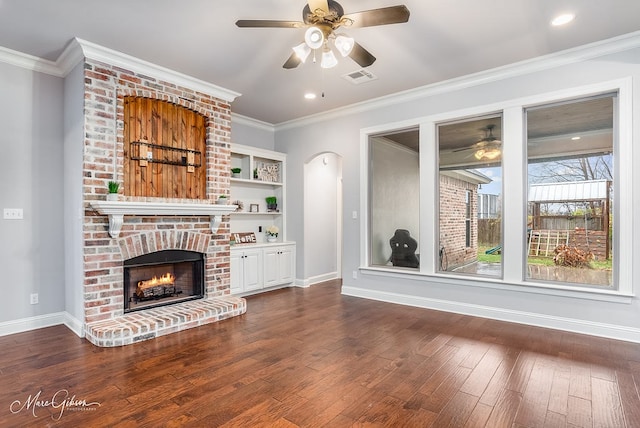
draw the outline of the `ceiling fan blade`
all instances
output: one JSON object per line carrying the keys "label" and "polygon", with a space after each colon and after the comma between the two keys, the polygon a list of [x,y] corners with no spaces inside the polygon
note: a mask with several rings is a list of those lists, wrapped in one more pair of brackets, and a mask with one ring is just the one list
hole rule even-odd
{"label": "ceiling fan blade", "polygon": [[365,27],[407,22],[409,18],[410,13],[406,6],[400,5],[352,13],[343,15],[343,23],[345,18],[353,23],[350,25],[345,22],[344,26],[349,26],[354,28],[359,27]]}
{"label": "ceiling fan blade", "polygon": [[376,59],[373,55],[359,44],[356,41],[352,50],[349,56],[357,63],[362,67],[367,67],[374,63]]}
{"label": "ceiling fan blade", "polygon": [[306,26],[303,22],[295,21],[269,20],[236,20],[236,25],[241,28],[302,28]]}
{"label": "ceiling fan blade", "polygon": [[283,65],[283,68],[287,69],[291,69],[295,68],[302,62],[295,52],[294,51]]}
{"label": "ceiling fan blade", "polygon": [[312,13],[319,9],[327,13],[329,9],[328,2],[327,0],[308,0],[308,4],[309,8]]}

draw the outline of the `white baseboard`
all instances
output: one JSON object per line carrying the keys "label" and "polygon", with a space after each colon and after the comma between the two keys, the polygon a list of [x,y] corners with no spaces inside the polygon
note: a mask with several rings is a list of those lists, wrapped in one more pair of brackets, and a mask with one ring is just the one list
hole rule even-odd
{"label": "white baseboard", "polygon": [[64,312],[64,325],[66,326],[79,337],[84,337],[84,323],[77,319],[67,312]]}
{"label": "white baseboard", "polygon": [[52,326],[59,325],[64,323],[64,311],[56,313],[14,320],[0,323],[0,336],[9,335]]}
{"label": "white baseboard", "polygon": [[330,273],[314,276],[303,280],[299,279],[296,280],[295,285],[299,287],[307,288],[312,285],[320,283],[331,280],[338,279],[340,278],[338,272],[330,272]]}
{"label": "white baseboard", "polygon": [[367,289],[343,285],[341,294],[398,304],[455,313],[499,320],[578,333],[632,342],[640,343],[640,329],[597,322],[580,320],[505,309],[422,297]]}

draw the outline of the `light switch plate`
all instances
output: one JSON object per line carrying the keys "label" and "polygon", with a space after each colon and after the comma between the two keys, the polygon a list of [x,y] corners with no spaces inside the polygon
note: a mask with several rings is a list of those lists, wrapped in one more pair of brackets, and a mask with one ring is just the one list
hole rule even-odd
{"label": "light switch plate", "polygon": [[18,220],[23,219],[23,209],[19,208],[5,208],[3,212],[3,218],[9,220]]}

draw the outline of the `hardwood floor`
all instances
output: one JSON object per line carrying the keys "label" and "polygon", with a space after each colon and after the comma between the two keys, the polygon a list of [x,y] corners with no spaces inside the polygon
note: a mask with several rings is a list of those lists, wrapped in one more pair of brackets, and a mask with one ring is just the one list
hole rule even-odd
{"label": "hardwood floor", "polygon": [[0,337],[0,426],[139,427],[175,426],[232,427],[334,427],[369,426],[418,427],[640,427],[640,345],[612,340],[341,296],[339,284],[334,282],[303,289],[284,289],[248,298],[248,312],[242,316],[121,348],[97,348],[62,326]]}

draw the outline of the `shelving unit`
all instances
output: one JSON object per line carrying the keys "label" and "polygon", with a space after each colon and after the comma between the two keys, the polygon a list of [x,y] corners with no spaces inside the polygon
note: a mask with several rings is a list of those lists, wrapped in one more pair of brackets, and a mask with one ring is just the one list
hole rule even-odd
{"label": "shelving unit", "polygon": [[[285,185],[286,154],[241,145],[233,144],[231,150],[231,168],[241,168],[240,178],[230,178],[231,188],[230,200],[233,205],[237,201],[241,201],[242,211],[231,213],[231,232],[254,232],[260,243],[266,240],[264,230],[273,224],[280,229],[278,242],[286,241],[285,200],[284,202]],[[279,204],[276,212],[268,211],[265,198],[269,196],[275,196]]]}
{"label": "shelving unit", "polygon": [[[230,199],[232,204],[241,201],[244,210],[231,213],[230,226],[231,233],[255,232],[257,243],[233,245],[231,249],[231,294],[245,295],[288,285],[295,281],[295,243],[286,240],[286,213],[285,188],[286,154],[241,145],[233,144],[231,148],[231,168],[241,168],[240,177],[230,178],[231,190]],[[267,243],[265,229],[273,224],[279,228],[278,240],[274,243]],[[277,211],[268,211],[266,200],[267,196],[276,196],[278,204]],[[252,204],[257,211],[251,212]]]}

